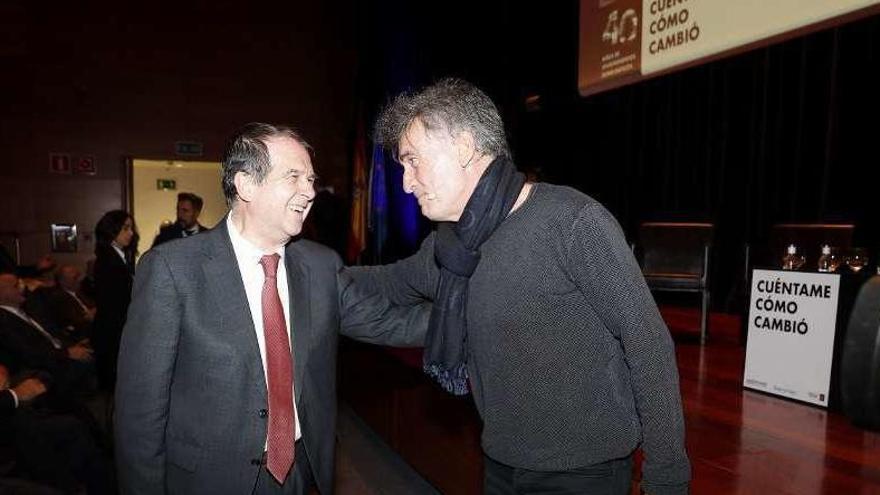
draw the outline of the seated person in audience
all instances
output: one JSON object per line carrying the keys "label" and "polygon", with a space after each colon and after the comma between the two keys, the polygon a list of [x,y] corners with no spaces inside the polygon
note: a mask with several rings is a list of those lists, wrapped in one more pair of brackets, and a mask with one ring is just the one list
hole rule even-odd
{"label": "seated person in audience", "polygon": [[[12,448],[14,466],[19,475],[25,474],[30,478],[68,493],[81,493],[84,487],[88,494],[115,493],[108,456],[99,449],[86,421],[76,415],[59,414],[42,409],[28,408],[28,403],[47,391],[47,386],[38,377],[29,377],[20,381],[12,388],[8,369],[0,363],[0,417],[4,418],[3,426],[0,430],[0,439],[5,446]],[[5,484],[0,481],[0,493],[32,493],[30,484]],[[0,462],[10,460],[3,458]]]}
{"label": "seated person in audience", "polygon": [[56,381],[58,392],[76,395],[89,391],[92,373],[92,349],[84,342],[66,344],[56,337],[31,316],[22,309],[24,298],[18,277],[13,274],[0,274],[0,357],[7,365],[12,373],[30,370],[45,371]]}
{"label": "seated person in audience", "polygon": [[13,439],[17,430],[11,420],[18,410],[28,402],[46,392],[46,386],[37,378],[29,378],[18,383],[15,387],[11,387],[11,379],[7,368],[0,362],[0,493],[36,495],[58,495],[56,490],[27,481],[12,477],[22,473],[15,473],[16,463],[18,457]]}
{"label": "seated person in audience", "polygon": [[62,265],[55,273],[55,283],[53,287],[41,287],[30,295],[24,306],[26,312],[37,315],[37,320],[42,313],[53,323],[56,328],[63,330],[63,338],[81,339],[88,336],[94,319],[95,310],[87,305],[79,293],[80,282],[82,278],[82,272],[74,265]]}
{"label": "seated person in audience", "polygon": [[42,257],[31,267],[26,270],[23,274],[18,274],[21,278],[21,282],[27,293],[33,292],[42,287],[53,287],[55,284],[54,273],[57,266],[56,261],[48,254]]}

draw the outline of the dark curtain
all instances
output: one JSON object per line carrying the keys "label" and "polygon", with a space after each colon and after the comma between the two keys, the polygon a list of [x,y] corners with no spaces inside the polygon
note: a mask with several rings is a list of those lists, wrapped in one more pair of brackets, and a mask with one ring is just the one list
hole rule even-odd
{"label": "dark curtain", "polygon": [[[611,210],[634,241],[639,222],[659,219],[712,221],[717,225],[713,264],[715,302],[727,306],[744,273],[744,247],[749,243],[754,264],[772,263],[784,253],[767,253],[766,247],[771,225],[782,222],[854,222],[857,226],[856,244],[870,246],[875,261],[880,253],[880,222],[874,201],[880,191],[880,164],[878,160],[880,93],[878,41],[880,18],[874,17],[584,99],[575,94],[576,27],[554,36],[550,30],[543,50],[557,50],[555,58],[540,63],[542,76],[526,78],[526,92],[542,95],[543,107],[536,111],[516,110],[518,162],[539,166],[549,181],[572,185],[601,201]],[[539,45],[525,51],[543,51]],[[548,15],[549,22],[562,12]]]}
{"label": "dark curtain", "polygon": [[[368,10],[394,18],[385,26],[407,35],[361,54],[373,68],[374,94],[381,101],[402,88],[374,73],[382,64],[393,67],[404,61],[410,66],[410,84],[420,86],[442,76],[462,76],[486,90],[501,107],[517,164],[525,170],[540,170],[544,180],[576,187],[607,205],[633,241],[640,221],[664,219],[710,220],[716,224],[712,275],[715,306],[733,310],[745,271],[744,248],[749,244],[755,264],[775,263],[783,254],[766,252],[767,238],[773,223],[844,221],[857,224],[857,244],[869,247],[874,260],[880,257],[880,221],[873,203],[880,181],[878,158],[880,95],[878,36],[880,17],[875,16],[583,99],[577,92],[578,0],[519,4],[496,0],[475,3],[453,0],[441,5],[375,0]],[[540,95],[537,105],[525,106],[527,96]],[[374,33],[366,38],[387,41],[388,36]],[[410,56],[399,56],[406,47]]]}

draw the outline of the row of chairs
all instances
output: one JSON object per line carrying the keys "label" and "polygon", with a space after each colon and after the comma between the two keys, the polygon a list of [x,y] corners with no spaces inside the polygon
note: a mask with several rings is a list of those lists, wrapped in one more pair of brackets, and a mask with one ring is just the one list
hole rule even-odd
{"label": "row of chairs", "polygon": [[[714,235],[714,223],[676,222],[647,222],[640,225],[638,250],[642,272],[651,291],[689,292],[699,294],[701,298],[700,342],[705,344],[708,334],[708,323],[710,296],[709,276],[710,272],[711,248]],[[768,252],[779,254],[780,259],[787,245],[792,243],[800,247],[800,251],[810,260],[818,259],[820,246],[826,244],[844,248],[851,248],[855,227],[851,224],[777,224],[772,227]],[[744,275],[748,276],[752,255],[746,245]],[[774,259],[771,254],[760,263],[771,266]]]}

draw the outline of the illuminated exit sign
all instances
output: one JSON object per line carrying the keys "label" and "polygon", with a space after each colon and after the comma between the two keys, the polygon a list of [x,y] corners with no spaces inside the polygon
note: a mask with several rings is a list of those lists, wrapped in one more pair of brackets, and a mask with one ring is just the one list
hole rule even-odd
{"label": "illuminated exit sign", "polygon": [[173,179],[157,179],[157,190],[176,190],[176,181]]}

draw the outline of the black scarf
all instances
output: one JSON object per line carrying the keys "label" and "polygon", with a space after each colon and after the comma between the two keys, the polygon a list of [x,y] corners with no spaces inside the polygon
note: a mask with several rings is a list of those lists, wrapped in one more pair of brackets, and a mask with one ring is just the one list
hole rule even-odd
{"label": "black scarf", "polygon": [[467,316],[468,283],[480,260],[480,247],[504,220],[514,205],[525,182],[524,175],[518,172],[508,158],[500,157],[494,160],[481,177],[458,222],[443,222],[438,224],[435,241],[435,260],[440,269],[438,288],[429,322],[424,355],[424,371],[438,381],[445,390],[455,395],[464,395],[468,393],[467,377]]}

